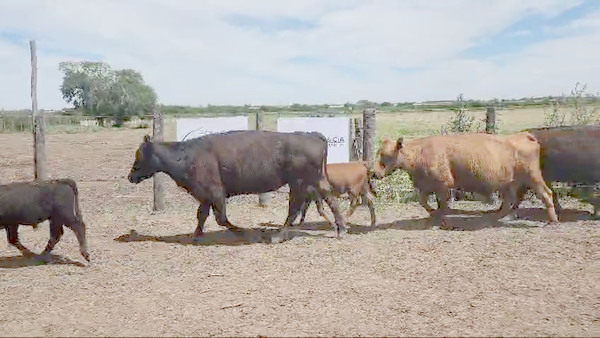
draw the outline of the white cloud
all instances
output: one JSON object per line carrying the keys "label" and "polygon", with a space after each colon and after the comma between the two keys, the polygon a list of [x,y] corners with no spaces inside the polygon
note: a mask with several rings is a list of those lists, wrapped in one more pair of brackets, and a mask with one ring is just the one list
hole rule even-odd
{"label": "white cloud", "polygon": [[[597,62],[600,45],[599,11],[564,27],[561,38],[535,44],[515,53],[484,59],[460,59],[459,53],[492,36],[532,13],[552,17],[582,2],[559,0],[486,0],[395,1],[391,0],[309,0],[297,1],[261,0],[167,0],[92,1],[74,0],[3,0],[0,5],[0,109],[30,108],[30,63],[27,39],[37,39],[39,59],[39,104],[41,108],[59,108],[65,106],[58,89],[62,80],[57,62],[83,59],[85,55],[96,55],[116,68],[136,68],[156,90],[162,103],[188,105],[211,104],[261,104],[343,102],[364,99],[393,102],[453,98],[461,91],[468,98],[515,97],[567,93],[577,81],[587,84],[592,92],[600,88],[600,67]],[[273,22],[285,19],[314,23],[315,29],[275,31],[262,31],[256,27],[232,25],[240,16]],[[296,56],[311,57],[322,62],[295,65],[288,60]],[[365,74],[362,78],[343,72],[342,68],[353,68]],[[24,39],[17,45],[4,38],[18,33]],[[416,68],[422,71],[402,73],[393,68]]]}

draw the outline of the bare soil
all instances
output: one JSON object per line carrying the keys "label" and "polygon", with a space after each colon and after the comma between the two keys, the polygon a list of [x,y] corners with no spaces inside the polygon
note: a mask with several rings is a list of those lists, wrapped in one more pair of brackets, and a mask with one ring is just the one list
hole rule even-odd
{"label": "bare soil", "polygon": [[[244,235],[235,235],[218,226],[211,214],[207,224],[208,234],[203,242],[193,246],[189,235],[195,230],[197,202],[169,180],[168,205],[164,212],[152,213],[152,179],[135,186],[125,179],[145,130],[115,130],[89,133],[48,135],[47,144],[50,176],[75,178],[79,185],[81,207],[85,219],[92,262],[88,266],[78,252],[76,238],[69,229],[54,250],[54,262],[46,265],[35,259],[23,257],[4,240],[0,240],[0,335],[7,336],[334,336],[600,336],[599,258],[600,222],[588,220],[590,205],[566,204],[565,220],[557,225],[541,227],[547,219],[546,211],[538,202],[518,211],[525,220],[494,222],[480,202],[456,203],[457,213],[450,218],[455,230],[433,230],[424,210],[416,204],[378,204],[378,226],[370,228],[368,209],[360,207],[350,219],[350,232],[341,240],[332,239],[333,229],[319,217],[313,205],[307,217],[307,226],[295,229],[293,239],[276,245],[268,241],[287,214],[287,194],[274,192],[271,206],[259,207],[257,195],[231,198],[226,212],[233,223],[246,229]],[[31,134],[0,134],[0,182],[33,179],[33,150]],[[36,230],[22,225],[19,231],[22,242],[35,252],[42,252],[48,238],[47,221]]]}

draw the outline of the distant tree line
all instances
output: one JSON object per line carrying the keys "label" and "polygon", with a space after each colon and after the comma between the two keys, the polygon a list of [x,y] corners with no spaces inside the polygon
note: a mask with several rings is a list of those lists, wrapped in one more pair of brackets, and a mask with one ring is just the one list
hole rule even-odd
{"label": "distant tree line", "polygon": [[[237,106],[226,105],[220,106],[211,105],[199,106],[161,105],[154,89],[145,82],[140,72],[132,69],[112,69],[110,65],[104,62],[84,61],[77,62],[67,61],[59,63],[59,68],[64,75],[60,90],[66,103],[73,105],[74,109],[62,111],[63,115],[82,115],[94,117],[110,117],[118,127],[135,116],[142,117],[151,115],[155,108],[161,109],[166,115],[221,115],[246,114],[260,109],[266,112],[293,113],[298,112],[316,114],[322,116],[344,113],[359,112],[366,108],[375,108],[382,112],[421,111],[432,111],[447,110],[455,111],[483,109],[491,104],[499,108],[550,107],[567,104],[581,106],[600,103],[600,96],[586,93],[587,86],[576,85],[576,95],[562,96],[531,97],[512,100],[501,99],[485,100],[465,99],[461,94],[459,99],[416,103],[412,102],[383,102],[379,103],[363,99],[354,103],[311,105],[297,103],[283,106],[253,106],[249,105]],[[580,112],[583,108],[577,108],[577,114],[588,116]],[[551,118],[556,120],[561,116]],[[23,114],[29,110],[22,110]]]}

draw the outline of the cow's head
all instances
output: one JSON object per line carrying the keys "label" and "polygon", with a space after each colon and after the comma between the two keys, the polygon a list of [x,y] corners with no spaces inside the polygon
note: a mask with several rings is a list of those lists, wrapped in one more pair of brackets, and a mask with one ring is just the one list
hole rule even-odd
{"label": "cow's head", "polygon": [[128,180],[132,183],[139,183],[146,179],[150,178],[158,171],[157,168],[156,159],[154,155],[154,148],[153,139],[149,135],[145,135],[143,141],[139,147],[136,152],[135,160],[128,176]]}
{"label": "cow's head", "polygon": [[381,147],[377,153],[372,170],[372,178],[380,179],[392,173],[402,165],[402,160],[403,156],[401,152],[403,145],[403,137],[398,138],[396,141],[388,137],[383,138]]}

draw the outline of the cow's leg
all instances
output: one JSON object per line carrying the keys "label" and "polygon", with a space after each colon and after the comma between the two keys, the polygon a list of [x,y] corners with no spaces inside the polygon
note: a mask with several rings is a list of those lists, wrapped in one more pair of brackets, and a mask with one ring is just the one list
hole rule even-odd
{"label": "cow's leg", "polygon": [[503,200],[500,209],[496,212],[496,216],[497,220],[498,220],[507,216],[513,211],[512,207],[515,203],[516,199],[516,187],[512,186],[505,187],[500,190],[501,195]]}
{"label": "cow's leg", "polygon": [[80,221],[80,225],[71,228],[75,233],[79,243],[80,251],[80,253],[89,263],[90,259],[89,253],[87,249],[87,243],[85,235],[86,224],[82,221]]}
{"label": "cow's leg", "polygon": [[527,185],[521,185],[517,190],[515,203],[510,207],[514,210],[518,208],[522,201],[529,188]]}
{"label": "cow's leg", "polygon": [[365,193],[363,196],[363,201],[366,200],[367,206],[370,212],[371,222],[371,226],[375,226],[377,221],[376,220],[376,215],[373,197],[370,193]]}
{"label": "cow's leg", "polygon": [[329,181],[321,179],[317,184],[317,188],[318,194],[321,200],[324,199],[333,213],[335,220],[335,237],[339,239],[341,235],[346,232],[345,220],[341,212],[336,194],[332,191],[332,187]]}
{"label": "cow's leg", "polygon": [[440,207],[437,211],[436,216],[439,217],[439,224],[441,229],[449,229],[452,227],[448,227],[446,221],[446,215],[449,213],[450,209],[449,205],[452,194],[450,189],[446,187],[440,187],[436,193],[438,201]]}
{"label": "cow's leg", "polygon": [[346,232],[345,221],[343,216],[340,210],[338,201],[334,195],[328,192],[326,192],[323,197],[326,202],[332,211],[334,215],[335,221],[335,228],[336,238],[342,237],[342,234]]}
{"label": "cow's leg", "polygon": [[8,242],[19,250],[21,251],[22,255],[27,256],[25,255],[29,256],[34,255],[31,251],[21,244],[19,239],[18,236],[18,229],[19,225],[9,225],[5,227],[7,233],[8,241]]}
{"label": "cow's leg", "polygon": [[359,205],[359,198],[360,198],[362,194],[357,196],[350,192],[349,194],[351,198],[351,201],[350,206],[346,214],[346,219],[350,218],[352,216],[356,209]]}
{"label": "cow's leg", "polygon": [[292,225],[293,222],[297,217],[305,203],[310,203],[307,200],[308,190],[306,187],[302,187],[297,183],[293,184],[289,184],[289,188],[290,188],[288,204],[289,204],[288,215],[284,223],[283,227],[286,228]]}
{"label": "cow's leg", "polygon": [[45,249],[40,255],[43,256],[47,256],[53,249],[56,244],[57,244],[64,233],[63,224],[64,222],[52,219],[49,226],[50,230],[50,237]]}
{"label": "cow's leg", "polygon": [[193,235],[193,239],[197,239],[203,235],[204,231],[204,225],[208,216],[209,216],[210,210],[210,203],[208,202],[202,201],[199,206],[197,211],[197,215],[198,223]]}
{"label": "cow's leg", "polygon": [[226,215],[226,198],[221,198],[211,204],[214,212],[217,223],[221,226],[225,226],[231,231],[240,231],[240,228],[230,223]]}
{"label": "cow's leg", "polygon": [[307,199],[303,204],[302,208],[301,217],[300,221],[298,225],[303,225],[307,211],[310,206],[311,202],[312,204],[312,199]]}
{"label": "cow's leg", "polygon": [[[429,196],[431,192],[429,191],[420,191],[419,194],[419,203],[430,215],[434,210],[428,203]],[[439,198],[436,196],[438,203],[439,208],[441,209],[441,204]]]}
{"label": "cow's leg", "polygon": [[550,188],[551,186],[551,182],[545,182],[547,187],[549,188],[552,194],[553,203],[554,205],[555,211],[559,217],[561,217],[560,216],[562,212],[562,207],[559,200],[559,196],[557,192]]}
{"label": "cow's leg", "polygon": [[[79,218],[78,219],[65,223],[75,234],[77,238],[79,245],[80,253],[89,263],[90,259],[89,253],[87,249],[87,243],[85,235],[86,229],[86,225],[84,221]],[[58,243],[58,238],[57,241]]]}
{"label": "cow's leg", "polygon": [[323,201],[321,197],[317,197],[317,198],[315,201],[318,213],[324,218],[325,218],[328,223],[333,226],[335,224],[333,220],[329,217],[327,215],[324,211],[323,206]]}
{"label": "cow's leg", "polygon": [[532,185],[538,196],[541,199],[548,209],[549,223],[557,223],[558,219],[553,201],[553,193],[551,189],[547,186],[545,182],[540,175],[534,175],[533,179],[533,183]]}
{"label": "cow's leg", "polygon": [[289,198],[288,205],[289,203],[288,215],[282,227],[280,232],[272,237],[271,240],[272,243],[279,243],[287,239],[287,233],[292,223],[297,217],[300,212],[300,208],[302,208],[305,203],[309,203],[307,200],[308,191],[306,186],[301,186],[297,182],[291,183],[290,181],[289,186],[290,190],[289,194]]}

